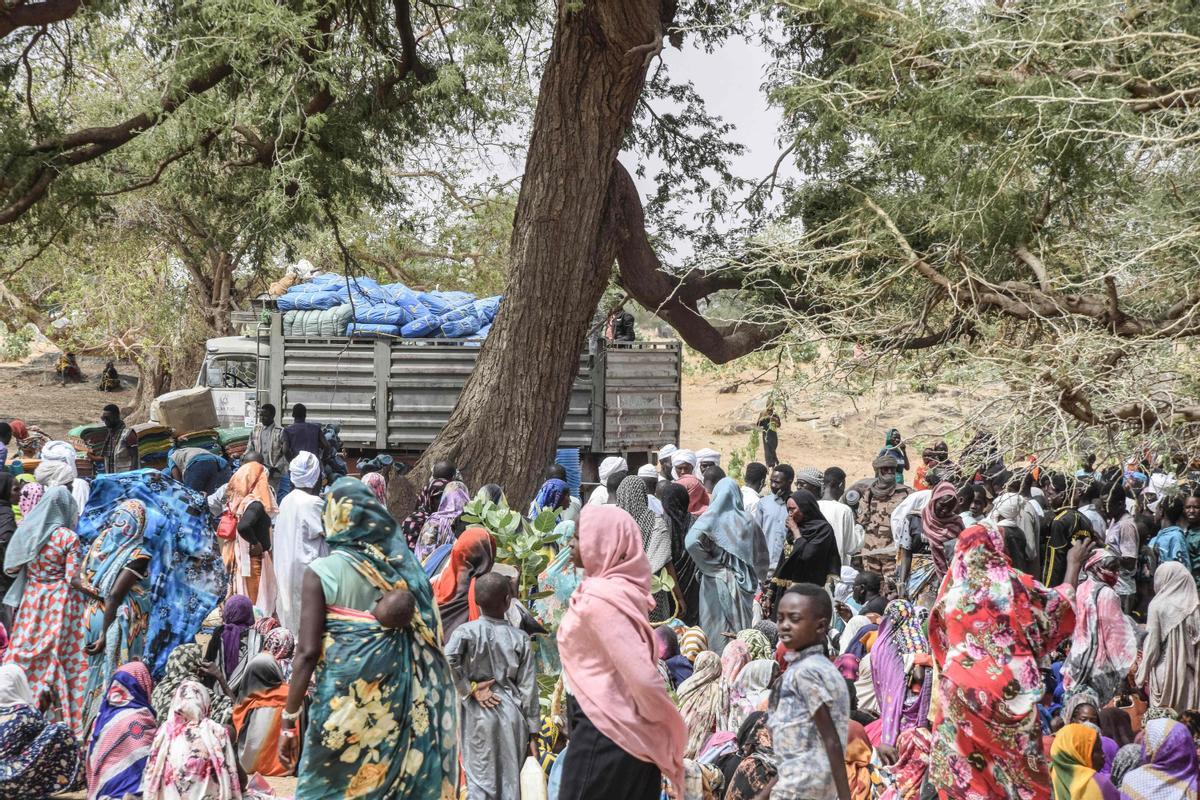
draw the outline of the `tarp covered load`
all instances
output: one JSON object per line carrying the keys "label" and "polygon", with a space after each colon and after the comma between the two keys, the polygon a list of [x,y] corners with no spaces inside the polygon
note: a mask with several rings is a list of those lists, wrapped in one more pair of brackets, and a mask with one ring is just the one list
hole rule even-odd
{"label": "tarp covered load", "polygon": [[216,544],[205,497],[155,470],[141,470],[97,477],[92,483],[90,496],[76,529],[84,548],[89,547],[102,528],[109,513],[124,499],[139,499],[147,508],[144,544],[151,555],[149,572],[150,614],[142,659],[148,666],[155,680],[162,676],[169,653],[179,645],[193,640],[202,622],[224,596],[228,583],[228,577]]}
{"label": "tarp covered load", "polygon": [[286,337],[326,338],[343,335],[357,337],[397,336],[405,338],[437,337],[452,338],[482,338],[498,312],[501,297],[478,299],[468,292],[448,291],[417,292],[400,283],[381,285],[372,278],[347,278],[326,273],[290,287],[276,302],[283,314],[283,332]]}

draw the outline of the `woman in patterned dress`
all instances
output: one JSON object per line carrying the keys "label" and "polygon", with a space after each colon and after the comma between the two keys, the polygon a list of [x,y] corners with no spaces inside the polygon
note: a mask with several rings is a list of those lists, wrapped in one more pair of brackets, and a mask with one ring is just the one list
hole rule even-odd
{"label": "woman in patterned dress", "polygon": [[56,486],[47,490],[43,498],[18,527],[5,555],[4,570],[16,578],[4,601],[18,609],[4,662],[18,665],[24,670],[36,696],[47,690],[57,693],[64,720],[78,738],[83,736],[83,701],[87,663],[83,648],[83,606],[81,596],[70,587],[69,579],[78,571],[79,541],[73,529],[79,512],[68,486]]}
{"label": "woman in patterned dress", "polygon": [[0,796],[8,800],[40,800],[53,794],[75,788],[81,775],[81,751],[74,735],[65,723],[49,723],[43,716],[43,703],[37,703],[24,671],[14,663],[0,667]]}
{"label": "woman in patterned dress", "polygon": [[296,800],[360,799],[453,800],[458,776],[456,741],[458,699],[438,636],[438,614],[431,585],[392,517],[368,487],[356,478],[344,477],[335,482],[327,497],[323,521],[331,553],[312,562],[304,573],[299,637],[281,733],[280,760],[290,769],[298,754],[297,720],[315,668],[315,689],[299,768]]}
{"label": "woman in patterned dress", "polygon": [[95,717],[106,689],[118,665],[128,663],[142,657],[149,612],[148,575],[151,557],[145,545],[146,508],[140,500],[130,499],[122,502],[110,512],[100,533],[93,542],[84,560],[80,574],[72,583],[88,598],[85,611],[88,664],[88,682],[85,689],[85,723]]}
{"label": "woman in patterned dress", "polygon": [[929,778],[942,800],[1050,800],[1049,777],[1041,747],[1041,734],[1037,703],[1045,690],[1038,661],[1071,634],[1074,624],[1074,585],[1093,544],[1083,539],[1069,550],[1065,584],[1049,589],[1010,566],[1002,536],[994,528],[976,524],[962,533],[929,622],[930,644],[935,663],[940,667]]}
{"label": "woman in patterned dress", "polygon": [[176,689],[166,721],[158,730],[149,754],[141,785],[143,800],[236,800],[242,797],[236,754],[225,727],[210,718],[210,692],[197,682],[186,680]]}

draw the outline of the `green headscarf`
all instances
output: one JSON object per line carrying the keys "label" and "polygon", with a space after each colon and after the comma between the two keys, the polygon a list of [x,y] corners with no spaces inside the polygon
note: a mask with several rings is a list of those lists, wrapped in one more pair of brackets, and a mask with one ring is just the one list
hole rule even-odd
{"label": "green headscarf", "polygon": [[349,561],[360,575],[383,593],[406,588],[415,598],[416,612],[409,627],[385,628],[368,612],[327,607],[324,653],[314,677],[313,700],[299,768],[296,797],[342,797],[350,785],[359,798],[403,797],[412,800],[435,800],[453,795],[458,775],[456,737],[458,699],[449,667],[437,639],[438,619],[431,586],[419,562],[406,545],[402,531],[368,486],[355,478],[344,477],[335,482],[327,498],[324,516],[326,539],[336,557]]}
{"label": "green headscarf", "polygon": [[395,521],[371,489],[359,479],[347,476],[338,479],[328,493],[324,514],[325,539],[332,551],[348,556],[359,573],[383,593],[405,588],[413,594],[423,627],[414,616],[413,626],[432,645],[438,645],[437,629],[439,625],[431,585],[419,562],[409,549]]}

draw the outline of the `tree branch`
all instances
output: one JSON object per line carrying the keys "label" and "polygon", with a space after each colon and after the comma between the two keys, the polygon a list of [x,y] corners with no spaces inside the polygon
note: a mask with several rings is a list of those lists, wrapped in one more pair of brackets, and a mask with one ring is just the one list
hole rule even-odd
{"label": "tree branch", "polygon": [[13,7],[0,6],[0,40],[21,27],[40,27],[68,19],[75,15],[81,7],[88,4],[88,0],[43,0],[45,2],[18,4]]}
{"label": "tree branch", "polygon": [[165,96],[159,109],[141,113],[117,125],[82,129],[66,136],[42,141],[31,148],[30,154],[51,153],[34,171],[24,191],[0,210],[0,225],[8,224],[16,220],[45,195],[50,186],[66,166],[78,165],[95,159],[117,148],[162,123],[188,99],[211,89],[233,73],[231,65],[221,63],[209,68],[206,72],[190,80],[178,90]]}
{"label": "tree branch", "polygon": [[632,178],[624,166],[617,161],[609,188],[608,217],[602,227],[601,236],[612,236],[618,242],[617,255],[621,284],[637,302],[671,325],[688,345],[698,350],[715,363],[724,363],[768,346],[785,331],[786,326],[737,323],[727,326],[713,326],[698,310],[695,303],[719,289],[740,288],[741,278],[728,273],[715,274],[693,273],[681,278],[664,271],[649,241],[645,227],[644,209]]}

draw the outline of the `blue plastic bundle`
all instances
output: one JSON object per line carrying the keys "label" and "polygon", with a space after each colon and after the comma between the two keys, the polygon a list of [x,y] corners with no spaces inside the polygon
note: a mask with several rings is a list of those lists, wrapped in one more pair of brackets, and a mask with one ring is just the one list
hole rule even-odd
{"label": "blue plastic bundle", "polygon": [[392,304],[374,304],[370,305],[356,305],[355,322],[376,325],[401,326],[411,321],[411,317],[407,311],[400,306]]}
{"label": "blue plastic bundle", "polygon": [[345,281],[337,289],[346,301],[352,300],[357,305],[387,304],[393,301],[391,293],[384,289],[373,279],[364,277],[351,279],[348,287]]}
{"label": "blue plastic bundle", "polygon": [[426,336],[439,329],[439,322],[438,318],[426,312],[425,314],[412,320],[403,326],[401,330],[401,335],[406,338],[417,338]]}
{"label": "blue plastic bundle", "polygon": [[580,452],[578,448],[560,448],[556,450],[555,463],[563,467],[566,474],[566,481],[573,496],[579,497],[582,477]]}
{"label": "blue plastic bundle", "polygon": [[277,299],[277,306],[280,311],[301,310],[325,310],[342,304],[346,301],[339,293],[332,291],[311,291],[297,292],[290,290]]}
{"label": "blue plastic bundle", "polygon": [[476,333],[484,323],[479,318],[472,303],[455,308],[439,317],[441,335],[448,338],[460,338]]}
{"label": "blue plastic bundle", "polygon": [[495,318],[499,311],[501,300],[501,296],[495,296],[478,300],[473,303],[476,315],[484,324],[490,324]]}
{"label": "blue plastic bundle", "polygon": [[451,292],[434,291],[420,293],[419,298],[422,304],[435,316],[440,317],[454,309],[474,302],[475,296],[465,292]]}
{"label": "blue plastic bundle", "polygon": [[422,304],[418,293],[401,283],[393,283],[382,287],[387,291],[391,298],[390,302],[403,308],[408,314],[410,319],[414,319],[428,313],[426,307]]}
{"label": "blue plastic bundle", "polygon": [[399,337],[401,333],[401,328],[394,324],[376,324],[357,322],[353,322],[347,325],[345,333],[346,337],[362,338]]}

